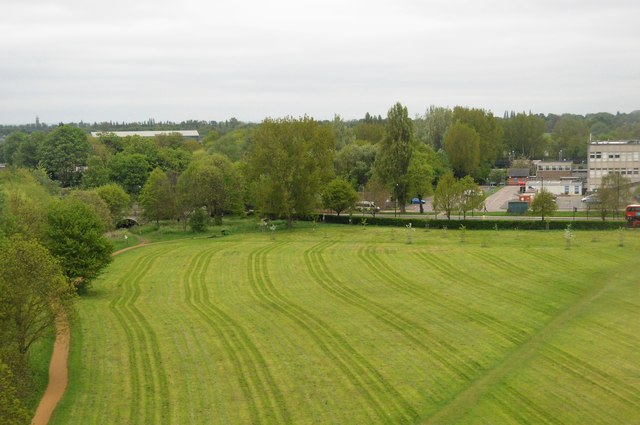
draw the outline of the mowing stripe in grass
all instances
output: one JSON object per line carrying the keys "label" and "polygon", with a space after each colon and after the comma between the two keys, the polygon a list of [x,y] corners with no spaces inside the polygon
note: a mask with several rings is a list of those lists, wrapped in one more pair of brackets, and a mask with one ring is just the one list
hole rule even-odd
{"label": "mowing stripe in grass", "polygon": [[604,276],[599,276],[581,297],[561,311],[526,341],[510,353],[494,368],[488,371],[481,377],[472,382],[469,386],[453,398],[431,417],[427,418],[425,423],[434,424],[450,424],[462,419],[478,402],[480,398],[490,393],[492,389],[514,371],[521,368],[540,352],[546,344],[548,339],[577,315],[580,311],[599,297],[605,290],[609,283]]}
{"label": "mowing stripe in grass", "polygon": [[538,406],[528,398],[510,385],[504,384],[499,389],[492,394],[491,399],[502,407],[505,413],[517,419],[518,423],[553,424],[562,424],[558,419],[550,415],[543,409]]}
{"label": "mowing stripe in grass", "polygon": [[238,349],[234,347],[229,337],[212,317],[199,307],[194,300],[192,285],[195,279],[192,277],[198,274],[198,269],[202,267],[207,252],[202,252],[193,258],[188,268],[184,278],[185,286],[185,301],[190,308],[198,313],[204,320],[217,334],[225,349],[235,369],[240,388],[243,394],[248,407],[252,423],[261,423],[260,418],[259,408],[256,404],[256,400],[259,396],[259,393],[254,397],[254,391],[251,390],[248,380],[248,373],[245,373],[243,363],[238,354]]}
{"label": "mowing stripe in grass", "polygon": [[[452,298],[449,303],[456,305],[456,310],[450,309],[451,312],[456,312],[472,320],[482,324],[492,331],[497,333],[514,344],[519,344],[525,336],[521,329],[496,318],[493,316],[468,304],[463,304]],[[453,267],[443,264],[440,257],[437,258],[424,252],[414,252],[416,256],[429,266],[432,271],[436,271],[448,280],[464,283],[467,276],[462,279],[461,273]],[[433,291],[431,296],[437,295]],[[448,298],[445,302],[450,300]]]}
{"label": "mowing stripe in grass", "polygon": [[532,248],[524,250],[519,250],[519,255],[527,255],[536,259],[534,264],[540,262],[553,265],[557,267],[557,269],[561,270],[567,267],[567,261],[558,257],[558,256],[549,255],[549,251],[546,249],[541,251],[539,248]]}
{"label": "mowing stripe in grass", "polygon": [[[483,325],[493,332],[501,336],[512,343],[517,344],[522,340],[521,330],[503,322],[482,311],[480,311],[467,304],[462,303],[457,300],[445,297],[437,292],[430,290],[425,286],[420,286],[412,282],[405,279],[392,271],[390,267],[377,256],[372,249],[367,249],[364,247],[358,251],[358,256],[380,280],[380,281],[419,299],[423,300],[425,304],[434,304],[451,314],[455,315],[461,318]],[[418,257],[431,264],[433,260],[429,258],[427,254],[415,253]]]}
{"label": "mowing stripe in grass", "polygon": [[[527,286],[536,287],[544,289],[548,288],[549,284],[549,281],[541,281],[540,279],[536,279],[531,268],[522,267],[517,264],[499,256],[494,255],[486,250],[474,250],[468,253],[481,260],[494,266],[496,270],[504,274],[507,279],[513,280],[513,275],[512,271],[517,271],[518,282],[527,282]],[[580,286],[569,283],[558,287],[561,291],[569,293],[577,296],[581,291]],[[518,287],[519,290],[524,288]],[[529,291],[531,292],[536,293],[535,291]]]}
{"label": "mowing stripe in grass", "polygon": [[514,291],[510,286],[500,285],[496,285],[493,281],[482,279],[470,273],[464,273],[442,256],[435,257],[421,252],[423,260],[433,259],[430,264],[438,272],[453,279],[457,279],[458,282],[474,290],[479,294],[486,294],[480,298],[487,300],[489,296],[493,298],[502,300],[505,299],[530,311],[536,311],[545,315],[553,314],[555,311],[548,311],[551,307],[534,301],[538,294],[534,291],[524,288],[520,288]]}
{"label": "mowing stripe in grass", "polygon": [[231,334],[240,344],[247,353],[252,367],[258,372],[258,376],[263,382],[259,391],[267,396],[268,405],[265,412],[269,416],[273,415],[277,423],[292,423],[292,421],[282,392],[276,382],[265,359],[248,335],[240,325],[226,313],[214,304],[210,300],[205,278],[206,273],[212,256],[208,255],[206,266],[202,268],[198,277],[202,295],[202,302],[210,311],[215,313],[219,319],[227,325],[227,329],[236,332]]}
{"label": "mowing stripe in grass", "polygon": [[547,344],[544,350],[543,355],[549,359],[555,366],[576,377],[590,384],[628,404],[632,405],[636,407],[640,407],[640,397],[636,388],[601,370],[595,366],[565,351]]}
{"label": "mowing stripe in grass", "polygon": [[206,275],[213,255],[225,247],[217,247],[213,249],[202,252],[193,258],[185,275],[185,300],[190,307],[199,314],[204,321],[217,333],[233,363],[237,373],[240,386],[244,394],[254,423],[272,422],[277,423],[292,423],[284,398],[272,375],[266,362],[259,351],[239,324],[210,301],[207,289]]}
{"label": "mowing stripe in grass", "polygon": [[252,251],[249,256],[249,281],[254,297],[263,302],[266,306],[290,319],[312,338],[320,348],[334,363],[361,394],[383,423],[413,423],[417,418],[417,413],[396,389],[392,387],[376,369],[341,336],[326,323],[304,308],[292,303],[280,294],[271,281],[267,268],[267,253],[276,248],[277,243]]}
{"label": "mowing stripe in grass", "polygon": [[[155,253],[144,253],[131,272],[121,279],[118,286],[122,287],[122,292],[111,301],[109,306],[124,330],[129,346],[129,357],[131,366],[132,388],[132,400],[130,414],[131,422],[162,423],[170,422],[170,414],[169,391],[166,377],[160,356],[159,346],[155,332],[149,323],[135,306],[136,301],[140,294],[140,281],[159,257],[177,248],[158,249]],[[144,413],[139,410],[142,406]],[[141,422],[138,418],[145,418]]]}
{"label": "mowing stripe in grass", "polygon": [[[615,329],[611,326],[607,326],[595,321],[589,321],[587,325],[585,322],[585,327],[589,332],[598,334],[602,340],[608,340],[608,345],[613,347],[616,344],[621,345],[632,350],[637,350],[637,345],[632,343],[637,340],[637,335],[633,335],[620,329]],[[640,310],[639,308],[636,312]]]}
{"label": "mowing stripe in grass", "polygon": [[[324,250],[335,244],[335,242],[323,242],[305,251],[304,255],[307,266],[314,281],[330,294],[339,299],[349,304],[357,307],[372,315],[403,335],[414,345],[426,352],[438,362],[448,373],[451,377],[463,381],[468,380],[475,376],[482,367],[479,363],[445,342],[437,339],[425,328],[417,323],[406,318],[377,302],[373,301],[354,290],[350,289],[337,279],[326,264],[322,254]],[[450,361],[451,357],[458,361]]]}

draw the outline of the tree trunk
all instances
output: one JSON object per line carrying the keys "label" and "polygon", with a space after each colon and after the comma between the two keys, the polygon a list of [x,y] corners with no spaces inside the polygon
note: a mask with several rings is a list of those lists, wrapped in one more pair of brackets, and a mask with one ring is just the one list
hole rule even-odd
{"label": "tree trunk", "polygon": [[424,213],[424,209],[422,201],[422,198],[420,197],[418,198],[419,202],[419,210],[420,214],[423,214]]}

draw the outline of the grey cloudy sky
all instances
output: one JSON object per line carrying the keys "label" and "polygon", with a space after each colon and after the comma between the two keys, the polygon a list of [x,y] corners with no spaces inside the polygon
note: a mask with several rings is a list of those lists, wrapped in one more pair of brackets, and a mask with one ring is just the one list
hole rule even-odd
{"label": "grey cloudy sky", "polygon": [[551,113],[630,112],[640,108],[640,34],[638,27],[640,4],[637,0],[555,0],[468,0],[322,1],[110,0],[0,0],[0,124],[33,122],[37,114],[43,122],[117,120],[121,121],[202,119],[223,120],[231,117],[257,122],[266,117],[300,116],[306,114],[324,120],[338,114],[347,119],[363,117],[366,112],[383,115],[398,100],[408,107],[411,115],[424,113],[429,105],[480,107],[501,116],[505,110]]}

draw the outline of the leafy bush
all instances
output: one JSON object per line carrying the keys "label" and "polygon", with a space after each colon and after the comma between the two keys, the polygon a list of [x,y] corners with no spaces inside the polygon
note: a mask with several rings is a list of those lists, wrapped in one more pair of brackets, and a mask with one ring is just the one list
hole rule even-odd
{"label": "leafy bush", "polygon": [[207,215],[205,211],[201,208],[196,208],[189,218],[189,225],[192,231],[196,233],[204,233],[207,229]]}

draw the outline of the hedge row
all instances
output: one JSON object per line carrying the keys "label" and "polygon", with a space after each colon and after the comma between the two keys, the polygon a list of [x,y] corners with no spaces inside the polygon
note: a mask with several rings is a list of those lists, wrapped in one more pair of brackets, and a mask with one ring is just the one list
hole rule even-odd
{"label": "hedge row", "polygon": [[367,225],[406,227],[410,222],[413,228],[423,228],[440,229],[444,227],[451,230],[459,229],[463,224],[467,230],[515,230],[564,230],[570,223],[573,230],[615,230],[625,226],[625,221],[603,221],[599,220],[587,221],[582,220],[574,221],[543,221],[539,219],[521,220],[493,220],[489,219],[477,220],[462,220],[430,219],[407,218],[360,216],[346,216],[324,215],[324,223],[362,225],[365,218]]}

